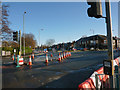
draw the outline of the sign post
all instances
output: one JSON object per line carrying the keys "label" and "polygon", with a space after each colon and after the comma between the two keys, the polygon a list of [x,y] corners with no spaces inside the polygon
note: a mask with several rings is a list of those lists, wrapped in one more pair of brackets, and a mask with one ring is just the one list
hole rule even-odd
{"label": "sign post", "polygon": [[114,72],[113,59],[114,61],[113,54],[113,45],[112,41],[113,43],[112,33],[112,29],[111,16],[111,11],[110,4],[110,0],[105,0],[106,12],[106,22],[107,30],[107,34],[108,48],[108,56],[110,61],[111,59],[112,67],[112,75],[110,75],[110,86],[111,88],[115,88],[114,81]]}

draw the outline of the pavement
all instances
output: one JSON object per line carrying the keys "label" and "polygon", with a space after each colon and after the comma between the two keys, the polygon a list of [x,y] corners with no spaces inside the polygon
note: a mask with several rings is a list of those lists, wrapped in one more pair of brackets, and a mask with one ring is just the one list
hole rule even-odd
{"label": "pavement", "polygon": [[[102,66],[103,60],[108,59],[106,51],[86,51],[84,52],[72,52],[72,56],[67,58],[67,59],[62,60],[62,62],[59,62],[55,59],[58,59],[58,53],[54,53],[54,58],[52,62],[50,61],[47,66],[44,62],[45,60],[45,55],[36,56],[34,62],[35,63],[31,66],[28,66],[24,65],[19,68],[16,68],[16,67],[12,62],[10,58],[3,58],[2,63],[3,64],[2,71],[2,87],[5,88],[78,88],[78,85],[90,77],[91,74],[96,70]],[[114,58],[118,57],[118,55],[116,52]],[[48,57],[50,54],[49,52]]]}

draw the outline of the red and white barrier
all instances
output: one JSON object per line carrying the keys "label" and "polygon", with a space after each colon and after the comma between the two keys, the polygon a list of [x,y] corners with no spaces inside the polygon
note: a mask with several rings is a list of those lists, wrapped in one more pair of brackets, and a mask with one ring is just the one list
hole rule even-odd
{"label": "red and white barrier", "polygon": [[91,90],[95,90],[95,87],[92,79],[90,78],[88,79],[84,82],[82,83],[78,86],[78,90],[88,90],[86,89]]}
{"label": "red and white barrier", "polygon": [[[23,65],[24,63],[23,58],[19,58],[19,65]],[[16,65],[17,63],[17,58],[16,60]]]}
{"label": "red and white barrier", "polygon": [[19,65],[23,65],[24,64],[23,59],[24,58],[19,58]]}
{"label": "red and white barrier", "polygon": [[[99,73],[95,72],[89,77],[91,78],[93,82],[95,87],[96,87],[96,78],[95,75]],[[99,78],[98,79],[98,86],[97,87],[100,88],[101,84],[101,82]]]}

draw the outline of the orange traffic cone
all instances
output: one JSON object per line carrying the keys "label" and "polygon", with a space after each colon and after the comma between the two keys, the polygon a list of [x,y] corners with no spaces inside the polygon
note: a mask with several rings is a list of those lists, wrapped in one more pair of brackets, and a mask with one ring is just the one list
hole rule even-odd
{"label": "orange traffic cone", "polygon": [[51,52],[51,54],[51,60],[52,62],[52,58],[53,56]]}
{"label": "orange traffic cone", "polygon": [[70,52],[68,54],[70,57]]}
{"label": "orange traffic cone", "polygon": [[61,52],[61,58],[63,61],[63,54]]}
{"label": "orange traffic cone", "polygon": [[61,61],[61,57],[59,52],[59,61]]}
{"label": "orange traffic cone", "polygon": [[71,53],[70,51],[70,55],[71,57]]}
{"label": "orange traffic cone", "polygon": [[34,53],[32,53],[32,59],[34,59]]}
{"label": "orange traffic cone", "polygon": [[12,59],[14,62],[14,55],[12,55]]}
{"label": "orange traffic cone", "polygon": [[48,63],[48,57],[46,53],[46,58],[45,63]]}
{"label": "orange traffic cone", "polygon": [[67,59],[67,53],[66,51],[65,56]]}
{"label": "orange traffic cone", "polygon": [[30,57],[29,55],[29,65],[32,65],[31,55]]}
{"label": "orange traffic cone", "polygon": [[65,56],[65,51],[63,56],[65,60],[66,57]]}

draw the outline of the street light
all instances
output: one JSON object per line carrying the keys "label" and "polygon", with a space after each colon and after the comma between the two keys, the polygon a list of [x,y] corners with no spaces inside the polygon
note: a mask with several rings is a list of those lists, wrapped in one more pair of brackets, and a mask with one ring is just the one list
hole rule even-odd
{"label": "street light", "polygon": [[39,32],[39,48],[40,46],[40,30],[43,31],[45,29],[40,29]]}
{"label": "street light", "polygon": [[[95,43],[96,45],[95,41],[95,37],[93,37],[94,47],[95,50]],[[92,29],[89,30],[92,31],[93,31],[93,36],[94,34],[94,30]]]}
{"label": "street light", "polygon": [[24,41],[24,57],[25,55],[25,35],[24,24],[24,17],[26,13],[27,12],[24,12],[23,17],[23,29]]}

